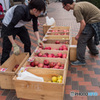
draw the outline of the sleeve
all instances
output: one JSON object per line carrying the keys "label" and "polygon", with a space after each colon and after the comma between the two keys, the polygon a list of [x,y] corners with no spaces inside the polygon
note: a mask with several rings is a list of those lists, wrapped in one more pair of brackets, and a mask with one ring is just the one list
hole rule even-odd
{"label": "sleeve", "polygon": [[74,13],[75,18],[76,16],[76,21],[79,22],[84,19],[82,14],[80,10],[75,10]]}
{"label": "sleeve", "polygon": [[34,16],[33,15],[33,20],[32,18],[33,24],[33,28],[34,32],[38,31],[38,18]]}
{"label": "sleeve", "polygon": [[11,21],[7,27],[7,31],[6,29],[7,33],[6,31],[7,35],[7,36],[12,35],[13,35],[14,26],[22,19],[24,15],[24,11],[22,7],[18,6],[19,7],[16,7],[14,11],[12,20]]}

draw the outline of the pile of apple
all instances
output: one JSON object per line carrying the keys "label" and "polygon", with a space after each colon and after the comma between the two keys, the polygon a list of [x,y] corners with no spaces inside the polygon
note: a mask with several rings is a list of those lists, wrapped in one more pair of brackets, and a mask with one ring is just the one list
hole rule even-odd
{"label": "pile of apple", "polygon": [[[61,75],[57,76],[53,76],[51,80],[52,81],[47,81],[48,82],[58,83],[62,83],[63,77],[64,76]],[[45,82],[46,82],[46,81],[45,81]]]}
{"label": "pile of apple", "polygon": [[52,53],[53,54],[45,53],[44,54],[40,52],[41,53],[36,54],[35,57],[44,57],[57,58],[66,58],[67,56],[67,54],[57,53],[57,55],[55,55]]}
{"label": "pile of apple", "polygon": [[68,33],[70,31],[68,30],[61,30],[57,29],[59,30],[49,30],[49,32],[64,32]]}
{"label": "pile of apple", "polygon": [[68,47],[65,45],[63,45],[57,49],[55,47],[54,49],[49,46],[50,47],[47,47],[43,48],[42,46],[38,48],[40,49],[38,50],[43,50],[41,49],[46,50],[68,50]]}
{"label": "pile of apple", "polygon": [[[68,35],[68,33],[54,33],[54,35]],[[50,35],[51,35],[51,34],[50,33]]]}
{"label": "pile of apple", "polygon": [[56,44],[69,44],[69,41],[67,41],[61,42],[57,40],[55,43]]}
{"label": "pile of apple", "polygon": [[39,63],[38,61],[34,61],[30,63],[30,66],[40,68],[51,68],[60,69],[64,69],[64,64],[62,64],[59,62],[49,62],[48,60],[44,60],[43,63]]}
{"label": "pile of apple", "polygon": [[12,70],[14,73],[16,71],[19,66],[17,63]]}

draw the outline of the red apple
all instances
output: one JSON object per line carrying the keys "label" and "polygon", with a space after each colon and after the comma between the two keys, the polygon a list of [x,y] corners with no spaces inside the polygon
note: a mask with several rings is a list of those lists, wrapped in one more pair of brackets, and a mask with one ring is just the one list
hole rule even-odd
{"label": "red apple", "polygon": [[46,56],[48,56],[48,53],[45,53]]}
{"label": "red apple", "polygon": [[60,64],[62,65],[60,66],[64,68],[64,64]]}
{"label": "red apple", "polygon": [[52,69],[55,65],[55,62],[50,62],[50,64],[49,64]]}
{"label": "red apple", "polygon": [[48,65],[48,68],[50,68],[50,65]]}
{"label": "red apple", "polygon": [[61,58],[62,58],[62,53],[57,53],[57,56]]}
{"label": "red apple", "polygon": [[16,70],[19,66],[18,63],[17,65],[15,65]]}
{"label": "red apple", "polygon": [[46,53],[45,55],[44,53],[42,57],[47,57]]}
{"label": "red apple", "polygon": [[59,69],[63,69],[65,68],[61,66],[60,68],[59,66]]}
{"label": "red apple", "polygon": [[35,61],[34,64],[36,66],[38,66],[39,62],[37,61]]}
{"label": "red apple", "polygon": [[43,57],[41,56],[44,54],[40,53],[38,55],[39,57]]}
{"label": "red apple", "polygon": [[48,47],[49,50],[51,50],[51,47]]}
{"label": "red apple", "polygon": [[48,54],[48,57],[52,57],[52,55],[50,54]]}
{"label": "red apple", "polygon": [[42,68],[44,66],[41,62],[40,64],[39,62],[38,67]]}
{"label": "red apple", "polygon": [[48,68],[48,66],[46,65],[44,65],[43,68]]}
{"label": "red apple", "polygon": [[44,60],[44,65],[49,65],[49,61],[48,60]]}
{"label": "red apple", "polygon": [[59,50],[63,50],[63,47],[60,47]]}
{"label": "red apple", "polygon": [[48,47],[45,47],[45,50],[48,50]]}
{"label": "red apple", "polygon": [[51,53],[52,57],[56,55],[52,54]]}
{"label": "red apple", "polygon": [[34,64],[36,63],[32,62],[29,64],[33,67],[36,65]]}
{"label": "red apple", "polygon": [[54,67],[52,68],[59,69],[59,66],[57,65]]}
{"label": "red apple", "polygon": [[62,58],[66,58],[67,56],[68,55],[64,54],[63,53]]}
{"label": "red apple", "polygon": [[59,44],[60,44],[60,41],[57,41],[54,43]]}
{"label": "red apple", "polygon": [[58,61],[56,65],[61,66],[61,63],[59,62]]}

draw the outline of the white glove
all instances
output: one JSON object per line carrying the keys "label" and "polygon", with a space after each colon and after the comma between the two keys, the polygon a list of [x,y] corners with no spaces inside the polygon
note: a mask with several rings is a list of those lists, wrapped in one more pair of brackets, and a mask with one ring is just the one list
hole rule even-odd
{"label": "white glove", "polygon": [[13,44],[13,48],[14,50],[13,52],[15,55],[19,55],[20,54],[20,50],[18,45],[16,44],[17,43]]}
{"label": "white glove", "polygon": [[44,44],[39,38],[38,40],[37,43],[38,41],[38,46],[42,45],[43,48],[45,48]]}

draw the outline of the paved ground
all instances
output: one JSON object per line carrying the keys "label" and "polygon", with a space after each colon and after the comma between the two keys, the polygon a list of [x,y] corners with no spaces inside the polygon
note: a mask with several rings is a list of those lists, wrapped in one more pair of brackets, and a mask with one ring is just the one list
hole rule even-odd
{"label": "paved ground", "polygon": [[[68,73],[66,79],[65,97],[65,99],[63,100],[100,100],[100,55],[96,56],[92,56],[86,52],[86,59],[87,65],[85,66],[70,66],[69,64],[69,68]],[[56,24],[59,26],[69,26],[71,27],[71,31],[72,35],[75,35],[77,32],[79,28],[79,24],[76,23],[75,19],[72,15],[72,11],[68,12],[63,9],[61,3],[57,2],[58,3],[50,3],[48,6],[48,16],[50,17],[54,17],[55,21],[56,19]],[[16,98],[16,94],[14,90],[4,90],[0,89],[0,100],[19,100],[17,97]],[[32,43],[32,51],[36,48],[37,44],[36,43],[36,39],[32,31],[31,22],[26,25],[27,29],[28,28],[30,36]],[[98,96],[78,96],[72,97],[69,95],[71,91],[84,93],[89,92],[97,92],[98,94]],[[42,26],[45,22],[45,17],[40,17],[39,19],[40,23],[39,29],[41,36],[41,40],[43,36],[43,28]],[[20,47],[23,52],[23,45],[20,41],[18,37],[17,37],[16,41],[17,43]],[[1,58],[2,46],[1,48],[2,39],[0,39],[0,56]],[[98,46],[99,51],[100,50],[100,46]],[[20,99],[20,100],[24,100],[25,99]]]}

